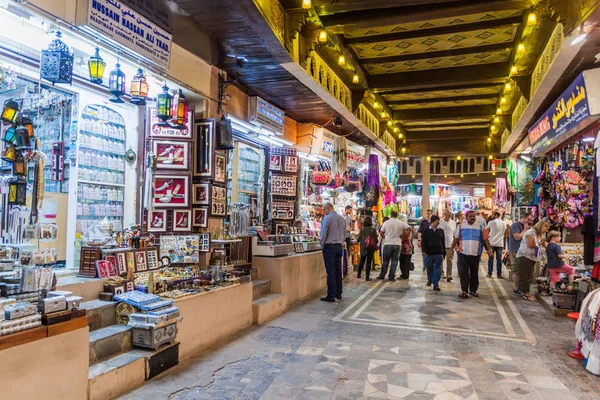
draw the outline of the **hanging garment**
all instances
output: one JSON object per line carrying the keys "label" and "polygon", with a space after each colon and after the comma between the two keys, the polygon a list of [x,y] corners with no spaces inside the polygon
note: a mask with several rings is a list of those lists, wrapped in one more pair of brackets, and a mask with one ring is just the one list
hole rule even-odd
{"label": "hanging garment", "polygon": [[595,234],[595,230],[593,224],[593,220],[591,215],[589,215],[584,218],[584,223],[582,229],[582,233],[584,237],[584,253],[583,251],[585,265],[593,265],[594,263]]}

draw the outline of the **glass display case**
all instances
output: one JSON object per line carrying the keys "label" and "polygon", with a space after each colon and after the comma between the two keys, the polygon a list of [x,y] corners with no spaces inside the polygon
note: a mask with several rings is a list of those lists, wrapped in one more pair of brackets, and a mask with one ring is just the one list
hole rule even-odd
{"label": "glass display case", "polygon": [[228,210],[230,204],[238,202],[251,205],[251,218],[262,221],[263,197],[264,184],[265,160],[264,150],[236,140],[234,149],[230,153],[228,159],[228,193],[232,193],[228,200]]}

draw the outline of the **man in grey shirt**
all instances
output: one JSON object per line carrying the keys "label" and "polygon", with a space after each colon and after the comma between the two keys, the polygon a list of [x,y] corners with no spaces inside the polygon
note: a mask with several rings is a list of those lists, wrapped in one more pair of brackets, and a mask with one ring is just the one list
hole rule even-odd
{"label": "man in grey shirt", "polygon": [[345,219],[334,211],[333,205],[328,201],[323,207],[323,212],[326,215],[322,222],[320,235],[320,239],[327,277],[327,296],[322,298],[321,301],[334,302],[336,298],[342,300],[342,262],[343,250],[342,245],[345,241],[347,229]]}

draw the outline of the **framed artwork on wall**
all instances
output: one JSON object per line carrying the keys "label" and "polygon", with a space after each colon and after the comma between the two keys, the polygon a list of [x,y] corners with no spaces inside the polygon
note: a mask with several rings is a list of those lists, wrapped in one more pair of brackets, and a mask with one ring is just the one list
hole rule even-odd
{"label": "framed artwork on wall", "polygon": [[173,223],[172,230],[175,232],[187,232],[191,231],[192,223],[192,211],[188,209],[189,210],[173,210]]}
{"label": "framed artwork on wall", "polygon": [[208,225],[208,208],[196,208],[191,211],[193,212],[192,219],[192,226],[195,227],[206,228]]}
{"label": "framed artwork on wall", "polygon": [[175,208],[173,207],[186,208],[189,204],[189,195],[188,191],[189,183],[189,176],[185,175],[155,175],[154,181],[153,206],[156,208]]}
{"label": "framed artwork on wall", "polygon": [[270,155],[269,160],[269,170],[272,171],[281,171],[283,155]]}
{"label": "framed artwork on wall", "polygon": [[108,272],[109,276],[113,277],[118,275],[116,260],[115,256],[106,256],[105,259]]}
{"label": "framed artwork on wall", "polygon": [[215,153],[215,168],[214,183],[225,184],[227,179],[226,170],[226,156],[221,153]]}
{"label": "framed artwork on wall", "polygon": [[151,137],[156,137],[174,139],[183,139],[192,140],[192,125],[194,120],[193,117],[193,110],[190,109],[188,113],[188,122],[183,129],[180,129],[173,127],[168,126],[168,127],[158,125],[161,121],[158,119],[155,107],[148,107],[149,111],[149,115],[150,125],[151,129],[150,134]]}
{"label": "framed artwork on wall", "polygon": [[147,259],[148,269],[151,270],[155,270],[160,268],[160,264],[158,258],[158,250],[156,249],[152,249],[147,251]]}
{"label": "framed artwork on wall", "polygon": [[290,173],[297,173],[298,167],[298,157],[296,156],[286,156],[285,155],[283,172]]}
{"label": "framed artwork on wall", "polygon": [[150,232],[167,232],[167,210],[153,210],[148,212],[147,229]]}
{"label": "framed artwork on wall", "polygon": [[226,195],[227,191],[225,187],[213,186],[212,188],[211,211],[211,216],[222,217],[226,216],[226,204],[227,200]]}
{"label": "framed artwork on wall", "polygon": [[210,205],[211,185],[208,181],[203,183],[195,184],[192,185],[192,203],[196,205]]}
{"label": "framed artwork on wall", "polygon": [[210,234],[208,233],[201,233],[200,236],[199,247],[199,251],[202,252],[210,252]]}
{"label": "framed artwork on wall", "polygon": [[182,141],[167,141],[155,140],[153,143],[153,152],[156,158],[156,167],[159,171],[160,169],[175,170],[183,170],[187,171],[189,168],[188,160],[190,159],[190,155],[189,151],[190,147],[190,142]]}
{"label": "framed artwork on wall", "polygon": [[206,119],[195,122],[194,149],[194,166],[193,173],[194,177],[214,179],[214,164],[215,146],[214,142],[215,134],[215,119]]}
{"label": "framed artwork on wall", "polygon": [[121,275],[127,272],[126,260],[126,256],[124,252],[118,252],[120,253],[116,253],[117,269],[118,274]]}
{"label": "framed artwork on wall", "polygon": [[148,266],[147,262],[146,251],[136,251],[135,253],[134,251],[135,257],[135,272],[144,272],[148,270]]}

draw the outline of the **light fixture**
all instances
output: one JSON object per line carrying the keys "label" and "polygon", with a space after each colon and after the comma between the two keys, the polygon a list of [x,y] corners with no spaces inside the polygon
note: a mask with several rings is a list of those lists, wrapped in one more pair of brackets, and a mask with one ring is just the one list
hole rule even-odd
{"label": "light fixture", "polygon": [[584,40],[586,37],[587,36],[586,33],[581,33],[573,39],[571,43],[572,46],[576,45]]}
{"label": "light fixture", "polygon": [[110,72],[109,77],[109,81],[108,85],[110,93],[114,95],[114,98],[108,100],[115,103],[123,103],[123,100],[119,97],[126,93],[125,80],[126,77],[124,72],[121,71],[119,62],[117,62],[114,70]]}
{"label": "light fixture", "polygon": [[29,147],[31,144],[29,133],[28,129],[23,125],[18,125],[15,130],[16,142],[17,147],[21,148],[22,147]]}
{"label": "light fixture", "polygon": [[492,154],[491,156],[490,154],[488,157],[489,160],[492,160],[493,158]]}
{"label": "light fixture", "polygon": [[14,144],[16,141],[16,133],[14,125],[5,130],[4,135],[2,139],[5,143]]}
{"label": "light fixture", "polygon": [[57,83],[66,83],[71,84],[73,72],[73,55],[70,51],[68,46],[60,39],[63,34],[57,30],[56,37],[50,44],[47,49],[42,50],[42,56],[40,64],[40,78],[50,81],[53,85]]}
{"label": "light fixture", "polygon": [[24,125],[28,132],[28,134],[30,138],[34,137],[34,133],[33,124],[30,118],[21,118],[19,122],[20,124]]}
{"label": "light fixture", "polygon": [[494,122],[497,123],[499,123],[500,122],[500,118],[497,116],[494,117]]}
{"label": "light fixture", "polygon": [[412,178],[414,179],[416,177],[413,173]]}
{"label": "light fixture", "polygon": [[584,142],[591,142],[595,141],[595,138],[593,137],[586,137],[581,140]]}
{"label": "light fixture", "polygon": [[358,74],[354,74],[352,80],[353,84],[358,84],[360,81]]}
{"label": "light fixture", "polygon": [[375,108],[379,108],[380,105],[379,104],[376,100],[373,104],[374,109]]}
{"label": "light fixture", "polygon": [[493,124],[490,128],[490,129],[492,133],[496,131],[496,128]]}
{"label": "light fixture", "polygon": [[321,43],[326,43],[328,38],[327,33],[325,30],[321,30],[319,33],[318,40]]}
{"label": "light fixture", "polygon": [[404,137],[402,133],[401,133],[398,135],[399,139],[403,139]]}
{"label": "light fixture", "polygon": [[406,153],[406,149],[407,148],[403,147],[402,146],[401,151],[404,155]]}
{"label": "light fixture", "polygon": [[457,161],[458,159],[460,161],[462,158],[459,154],[457,157]]}
{"label": "light fixture", "polygon": [[399,128],[398,127],[394,127],[393,131],[394,133],[398,133],[399,132]]}
{"label": "light fixture", "polygon": [[487,140],[488,143],[491,143],[492,139],[491,137],[488,137]]}
{"label": "light fixture", "polygon": [[387,126],[390,127],[394,124],[393,123],[390,119],[387,123]]}
{"label": "light fixture", "polygon": [[14,146],[10,145],[6,146],[0,156],[1,159],[7,162],[13,162],[16,158],[16,149]]}
{"label": "light fixture", "polygon": [[491,191],[493,193],[495,193],[495,188],[492,188]]}
{"label": "light fixture", "polygon": [[506,99],[503,95],[503,97],[501,97],[500,102],[501,104],[505,104],[506,103]]}
{"label": "light fixture", "polygon": [[492,175],[495,176],[496,176],[496,172],[493,172]]}
{"label": "light fixture", "polygon": [[305,9],[311,9],[312,7],[312,1],[310,0],[302,0],[302,8]]}
{"label": "light fixture", "polygon": [[17,118],[19,110],[19,103],[14,99],[9,99],[4,102],[4,104],[1,116],[1,120],[8,123],[14,123]]}
{"label": "light fixture", "polygon": [[381,118],[383,119],[387,118],[387,114],[384,110],[381,114]]}
{"label": "light fixture", "polygon": [[525,47],[523,43],[520,43],[517,47],[517,51],[519,52],[523,52],[525,49]]}
{"label": "light fixture", "polygon": [[27,165],[25,158],[20,155],[17,155],[15,159],[12,163],[12,174],[16,176],[22,176],[26,175],[26,171]]}
{"label": "light fixture", "polygon": [[464,174],[461,174],[460,177],[463,178],[464,178]]}
{"label": "light fixture", "polygon": [[522,159],[526,161],[526,162],[530,162],[532,161],[531,157],[521,154],[520,157]]}
{"label": "light fixture", "polygon": [[173,96],[172,103],[172,121],[177,128],[181,129],[185,128],[188,121],[189,104],[181,89],[180,88],[174,97]]}
{"label": "light fixture", "polygon": [[89,74],[90,82],[98,84],[102,84],[103,76],[106,64],[102,58],[99,54],[99,49],[100,48],[96,47],[94,55],[89,58],[88,63],[88,70]]}
{"label": "light fixture", "polygon": [[510,91],[512,88],[511,84],[509,83],[511,82],[507,82],[505,85],[505,89],[506,91]]}
{"label": "light fixture", "polygon": [[23,182],[16,179],[9,183],[8,200],[8,204],[13,205],[26,205],[26,189],[27,183]]}
{"label": "light fixture", "polygon": [[130,103],[137,105],[146,105],[146,99],[148,95],[149,87],[146,77],[142,69],[138,67],[137,73],[133,76],[130,87],[130,91],[132,98]]}
{"label": "light fixture", "polygon": [[514,64],[511,68],[510,73],[512,74],[516,74],[518,73],[518,69]]}
{"label": "light fixture", "polygon": [[161,88],[163,89],[162,93],[158,94],[156,99],[157,105],[157,118],[161,120],[161,123],[158,124],[158,126],[167,127],[171,126],[167,122],[171,117],[171,113],[172,97],[169,93],[169,88],[165,85]]}
{"label": "light fixture", "polygon": [[499,106],[497,109],[497,114],[501,114],[502,112],[502,110]]}
{"label": "light fixture", "polygon": [[528,24],[535,24],[537,19],[536,14],[532,12],[528,15]]}
{"label": "light fixture", "polygon": [[444,178],[447,178],[447,174],[446,175],[445,173]]}
{"label": "light fixture", "polygon": [[426,159],[427,161],[431,161],[431,157],[429,156],[427,156]]}
{"label": "light fixture", "polygon": [[343,66],[346,64],[345,56],[344,55],[340,55],[338,59],[338,65]]}

